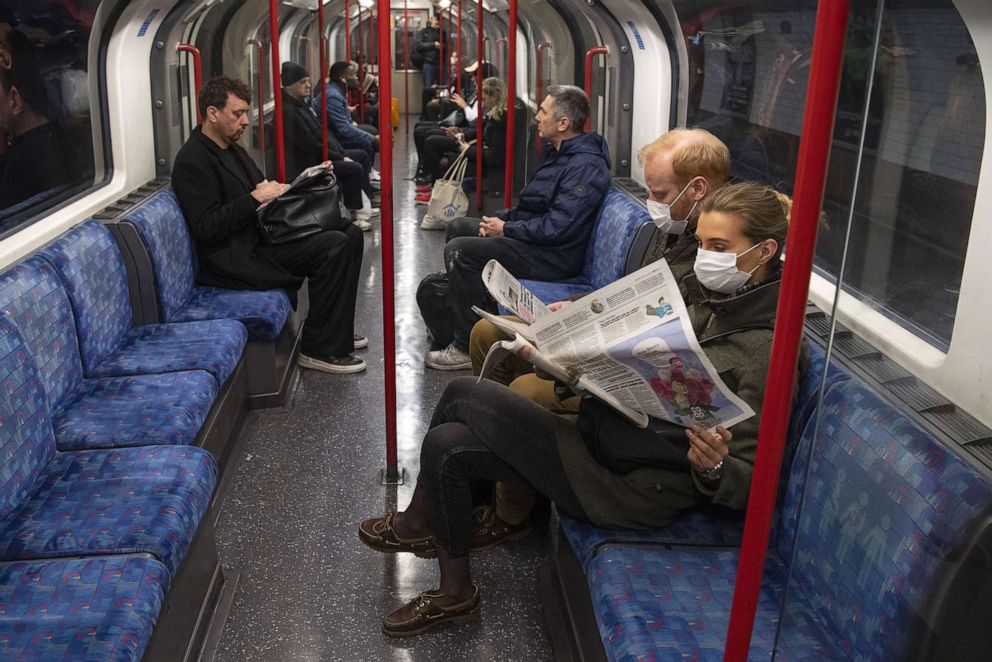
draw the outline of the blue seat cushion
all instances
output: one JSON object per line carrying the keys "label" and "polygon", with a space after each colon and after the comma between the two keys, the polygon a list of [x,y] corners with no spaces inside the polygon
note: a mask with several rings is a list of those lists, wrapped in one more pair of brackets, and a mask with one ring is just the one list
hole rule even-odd
{"label": "blue seat cushion", "polygon": [[169,322],[189,298],[194,282],[195,267],[192,243],[183,214],[173,191],[168,188],[158,192],[129,212],[123,220],[135,228],[148,251],[152,263],[157,297],[162,319]]}
{"label": "blue seat cushion", "polygon": [[[611,660],[667,660],[722,661],[737,570],[738,552],[734,550],[677,547],[673,548],[609,547],[602,550],[590,564],[588,576],[593,606],[607,658]],[[779,644],[779,659],[816,661],[832,659],[846,659],[850,656],[832,638],[794,585],[786,607]],[[758,602],[749,659],[769,659],[774,644],[788,567],[774,554],[769,554]]]}
{"label": "blue seat cushion", "polygon": [[91,379],[85,379],[67,400],[65,406],[52,417],[58,450],[77,450],[162,444],[189,444],[194,441],[216,397],[218,388],[214,376],[202,371],[188,371],[153,375]]}
{"label": "blue seat cushion", "polygon": [[208,320],[199,322],[147,325],[133,328],[124,335],[121,345],[89,373],[93,377],[111,377],[163,373],[203,369],[213,375],[219,385],[223,385],[237,366],[247,341],[246,329],[240,322],[233,320]]}
{"label": "blue seat cushion", "polygon": [[11,515],[0,522],[0,561],[114,554],[149,553],[163,563],[167,571],[164,583],[167,587],[185,555],[213,493],[217,477],[217,463],[207,450],[188,446],[149,446],[147,447],[58,453],[47,466],[32,492]]}
{"label": "blue seat cushion", "polygon": [[39,662],[59,661],[90,662],[132,662],[141,659],[164,601],[164,566],[154,559],[134,556],[113,556],[81,559],[0,563],[0,659]]}
{"label": "blue seat cushion", "polygon": [[521,282],[526,288],[530,290],[544,303],[552,303],[558,301],[563,301],[574,295],[587,293],[593,291],[594,288],[586,282],[582,282],[582,279],[577,278],[570,281],[556,282],[548,282],[525,280]]}
{"label": "blue seat cushion", "polygon": [[30,492],[47,465],[55,455],[55,443],[44,388],[36,369],[34,360],[18,330],[11,321],[0,315],[0,404],[0,520],[10,514]]}
{"label": "blue seat cushion", "polygon": [[39,256],[34,256],[12,267],[0,276],[0,314],[5,315],[17,328],[28,351],[32,354],[51,409],[57,409],[78,386],[83,376],[79,349],[71,305],[67,294],[54,268],[49,262]]}
{"label": "blue seat cushion", "polygon": [[561,528],[577,557],[587,571],[590,562],[604,546],[612,544],[639,545],[706,545],[726,547],[739,547],[743,532],[744,513],[714,504],[705,504],[680,515],[669,527],[647,530],[638,530],[618,528],[601,528],[559,513]]}
{"label": "blue seat cushion", "polygon": [[119,249],[108,229],[98,222],[88,221],[68,231],[39,253],[54,266],[70,299],[78,338],[84,373],[87,374],[119,346],[122,338],[131,325],[132,314],[125,265]]}
{"label": "blue seat cushion", "polygon": [[240,321],[247,329],[249,340],[273,341],[278,337],[288,317],[291,308],[288,296],[282,290],[253,291],[231,290],[209,287],[194,287],[186,304],[175,313],[168,321],[173,322],[184,322],[206,320],[229,319]]}

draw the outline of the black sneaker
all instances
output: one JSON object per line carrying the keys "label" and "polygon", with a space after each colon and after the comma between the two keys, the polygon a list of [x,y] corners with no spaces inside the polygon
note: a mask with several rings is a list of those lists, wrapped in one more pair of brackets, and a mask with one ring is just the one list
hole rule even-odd
{"label": "black sneaker", "polygon": [[301,367],[325,372],[335,374],[348,374],[360,372],[366,370],[366,363],[361,359],[350,354],[336,357],[326,357],[318,355],[315,353],[308,355],[301,352],[298,358],[298,363]]}
{"label": "black sneaker", "polygon": [[367,337],[356,334],[355,333],[353,337],[354,343],[354,348],[356,350],[365,348],[369,345],[369,341]]}

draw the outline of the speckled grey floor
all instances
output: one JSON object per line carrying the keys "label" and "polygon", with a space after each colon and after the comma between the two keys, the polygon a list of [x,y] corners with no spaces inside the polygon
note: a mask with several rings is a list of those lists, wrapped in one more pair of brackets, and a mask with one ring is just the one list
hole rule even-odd
{"label": "speckled grey floor", "polygon": [[397,132],[395,200],[396,302],[399,459],[409,478],[403,487],[382,487],[377,474],[384,465],[384,419],[380,241],[379,224],[368,234],[356,332],[370,336],[370,348],[362,352],[370,368],[359,376],[335,376],[305,371],[291,410],[258,414],[248,423],[245,461],[239,467],[217,531],[219,551],[225,568],[240,573],[241,579],[216,658],[220,662],[251,660],[280,661],[355,660],[542,660],[552,658],[537,589],[536,569],[551,553],[546,530],[516,544],[488,550],[473,557],[473,570],[483,595],[482,619],[475,624],[451,628],[405,640],[391,640],[380,634],[380,620],[388,611],[437,584],[437,563],[405,555],[382,555],[360,544],[356,532],[359,520],[408,503],[418,468],[419,447],[434,404],[447,380],[458,374],[424,370],[425,331],[413,297],[422,275],[441,269],[442,232],[423,232],[416,227],[424,209],[413,207],[413,183],[404,179],[414,164],[405,147],[405,131]]}

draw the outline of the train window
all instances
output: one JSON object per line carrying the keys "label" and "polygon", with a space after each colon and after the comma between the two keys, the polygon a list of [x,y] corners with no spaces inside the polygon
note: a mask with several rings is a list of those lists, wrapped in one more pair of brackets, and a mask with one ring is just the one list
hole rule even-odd
{"label": "train window", "polygon": [[0,0],[0,162],[0,236],[8,234],[57,204],[93,185],[96,171],[93,141],[93,125],[99,110],[92,106],[91,85],[87,78],[88,44],[94,16],[99,0],[80,0],[70,3],[53,0],[22,1]]}
{"label": "train window", "polygon": [[[944,351],[949,346],[976,194],[985,132],[984,82],[975,47],[966,26],[950,0],[885,0],[878,25],[879,5],[873,0],[854,0],[851,10],[833,145],[816,256],[816,271]],[[676,3],[688,52],[687,124],[709,128],[731,147],[734,178],[760,180],[789,193],[794,179],[816,8],[812,3],[736,3],[718,11],[689,0]],[[845,274],[838,278],[846,250]],[[863,126],[864,146],[859,152]]]}

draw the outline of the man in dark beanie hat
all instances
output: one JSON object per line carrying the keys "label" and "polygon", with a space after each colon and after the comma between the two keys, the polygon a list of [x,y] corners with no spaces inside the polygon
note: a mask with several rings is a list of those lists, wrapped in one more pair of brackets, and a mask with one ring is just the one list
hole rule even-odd
{"label": "man in dark beanie hat", "polygon": [[[322,131],[319,119],[307,102],[312,88],[311,77],[304,68],[292,62],[285,62],[282,66],[282,90],[284,109],[284,139],[287,179],[291,181],[306,168],[323,162]],[[370,202],[373,192],[368,176],[371,168],[371,162],[366,152],[359,150],[345,150],[329,131],[328,136],[328,159],[332,162],[346,208],[351,211],[355,225],[364,232],[371,229],[370,219],[379,212],[372,208]]]}

